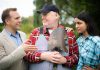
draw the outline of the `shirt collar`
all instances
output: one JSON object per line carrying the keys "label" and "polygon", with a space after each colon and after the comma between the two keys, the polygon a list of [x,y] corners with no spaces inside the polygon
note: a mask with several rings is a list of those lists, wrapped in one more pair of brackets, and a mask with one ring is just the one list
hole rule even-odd
{"label": "shirt collar", "polygon": [[[44,27],[43,28],[43,33],[46,34],[50,34],[49,31],[51,29]],[[59,24],[58,24],[57,28],[60,27],[60,28],[64,28],[64,26],[63,26]]]}
{"label": "shirt collar", "polygon": [[81,37],[85,40],[92,39],[93,36],[89,35],[87,36],[86,37],[84,36]]}
{"label": "shirt collar", "polygon": [[16,35],[14,35],[9,31],[6,29],[5,30],[9,36],[17,37],[17,36],[21,34],[17,31],[16,30]]}

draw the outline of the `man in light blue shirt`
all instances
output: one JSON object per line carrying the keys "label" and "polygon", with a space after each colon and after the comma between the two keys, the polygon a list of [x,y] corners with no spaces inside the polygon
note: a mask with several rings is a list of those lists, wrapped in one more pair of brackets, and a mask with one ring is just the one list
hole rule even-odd
{"label": "man in light blue shirt", "polygon": [[2,18],[1,16],[4,26],[4,28],[0,34],[0,70],[27,70],[27,66],[25,65],[28,65],[24,63],[23,58],[25,55],[26,57],[26,50],[27,52],[30,48],[33,52],[37,49],[33,46],[35,45],[32,45],[24,43],[25,39],[26,41],[26,36],[24,32],[20,31],[19,31],[21,23],[21,19],[19,13],[18,13],[16,8],[8,8],[4,10],[2,14]]}
{"label": "man in light blue shirt", "polygon": [[6,29],[5,29],[9,37],[10,38],[15,42],[17,46],[20,46],[22,44],[22,40],[20,36],[20,34],[17,30],[15,35],[10,32]]}

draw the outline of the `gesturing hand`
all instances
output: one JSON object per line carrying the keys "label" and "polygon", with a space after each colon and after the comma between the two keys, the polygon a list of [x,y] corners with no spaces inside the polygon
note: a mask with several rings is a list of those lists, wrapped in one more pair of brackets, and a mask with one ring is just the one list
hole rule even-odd
{"label": "gesturing hand", "polygon": [[26,41],[26,42],[21,45],[24,49],[25,52],[33,52],[37,50],[37,47],[35,45],[31,45],[29,40]]}

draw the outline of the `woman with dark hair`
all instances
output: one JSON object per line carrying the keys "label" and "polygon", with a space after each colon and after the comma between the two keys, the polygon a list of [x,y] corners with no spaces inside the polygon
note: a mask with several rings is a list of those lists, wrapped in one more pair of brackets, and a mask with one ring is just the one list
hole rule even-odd
{"label": "woman with dark hair", "polygon": [[77,68],[77,70],[100,70],[100,69],[97,68],[100,66],[100,39],[99,34],[95,26],[95,24],[91,16],[86,12],[81,12],[80,14],[76,16],[74,20],[76,27],[77,31],[79,34],[79,39],[78,37],[77,41],[79,48],[79,60]]}

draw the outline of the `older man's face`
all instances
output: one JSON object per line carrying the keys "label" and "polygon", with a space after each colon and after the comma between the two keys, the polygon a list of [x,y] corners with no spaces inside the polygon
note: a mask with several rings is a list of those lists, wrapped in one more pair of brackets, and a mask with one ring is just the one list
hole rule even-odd
{"label": "older man's face", "polygon": [[52,28],[53,27],[59,23],[59,19],[60,17],[58,13],[52,11],[50,12],[45,16],[42,16],[42,19],[43,25],[49,27],[47,28]]}

